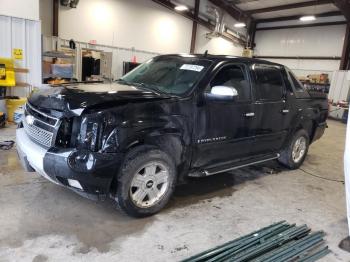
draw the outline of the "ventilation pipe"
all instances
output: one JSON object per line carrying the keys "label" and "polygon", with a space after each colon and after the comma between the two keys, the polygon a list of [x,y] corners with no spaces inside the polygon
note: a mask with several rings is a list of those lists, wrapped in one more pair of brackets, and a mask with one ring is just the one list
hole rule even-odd
{"label": "ventilation pipe", "polygon": [[219,10],[216,8],[212,6],[207,6],[207,12],[212,15],[214,15],[215,19],[215,26],[214,31],[211,32],[207,34],[207,37],[210,38],[217,37],[221,35],[223,30],[223,15],[220,15]]}

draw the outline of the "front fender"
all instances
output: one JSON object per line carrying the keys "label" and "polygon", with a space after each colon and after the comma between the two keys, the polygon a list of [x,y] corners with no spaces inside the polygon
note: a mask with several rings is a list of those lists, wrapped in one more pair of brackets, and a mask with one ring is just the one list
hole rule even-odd
{"label": "front fender", "polygon": [[133,148],[143,145],[148,145],[156,147],[169,155],[174,161],[180,175],[187,171],[190,165],[191,159],[191,130],[189,122],[185,117],[177,115],[170,116],[165,116],[149,119],[140,119],[124,123],[124,127],[121,127],[119,131],[120,150],[126,153]]}

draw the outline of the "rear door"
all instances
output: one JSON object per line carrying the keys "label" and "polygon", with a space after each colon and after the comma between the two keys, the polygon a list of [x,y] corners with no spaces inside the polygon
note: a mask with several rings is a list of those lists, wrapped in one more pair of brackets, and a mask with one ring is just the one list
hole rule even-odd
{"label": "rear door", "polygon": [[255,136],[251,152],[256,155],[278,152],[281,148],[288,134],[288,129],[291,120],[290,117],[291,104],[287,100],[287,91],[284,82],[281,67],[276,65],[262,64],[254,64],[251,71],[254,82],[255,103],[255,117],[257,126],[255,126]]}

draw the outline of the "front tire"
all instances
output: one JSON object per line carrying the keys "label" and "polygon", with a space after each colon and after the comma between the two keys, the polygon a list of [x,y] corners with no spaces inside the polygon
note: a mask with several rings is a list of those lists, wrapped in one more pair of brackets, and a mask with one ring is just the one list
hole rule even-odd
{"label": "front tire", "polygon": [[305,130],[301,129],[295,133],[288,146],[282,151],[280,156],[278,159],[279,162],[290,169],[297,169],[301,166],[305,159],[308,151],[309,145],[309,136],[307,132]]}
{"label": "front tire", "polygon": [[152,215],[160,211],[168,202],[174,190],[176,179],[176,170],[173,160],[165,153],[157,149],[142,148],[134,150],[127,155],[118,176],[118,180],[116,196],[116,202],[120,209],[128,215],[135,217],[144,217]]}

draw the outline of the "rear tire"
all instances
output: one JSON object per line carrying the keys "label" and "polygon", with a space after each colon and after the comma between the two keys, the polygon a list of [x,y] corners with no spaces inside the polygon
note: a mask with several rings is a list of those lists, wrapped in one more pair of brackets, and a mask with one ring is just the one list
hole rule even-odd
{"label": "rear tire", "polygon": [[308,152],[309,144],[309,136],[306,130],[301,129],[296,132],[290,142],[288,146],[282,151],[280,156],[278,159],[279,162],[290,169],[297,169],[301,166],[305,159]]}
{"label": "rear tire", "polygon": [[176,179],[176,170],[173,160],[165,153],[160,150],[144,147],[132,151],[127,155],[118,176],[117,186],[117,190],[115,199],[120,210],[133,217],[145,217],[150,216],[160,211],[168,202],[174,190]]}

